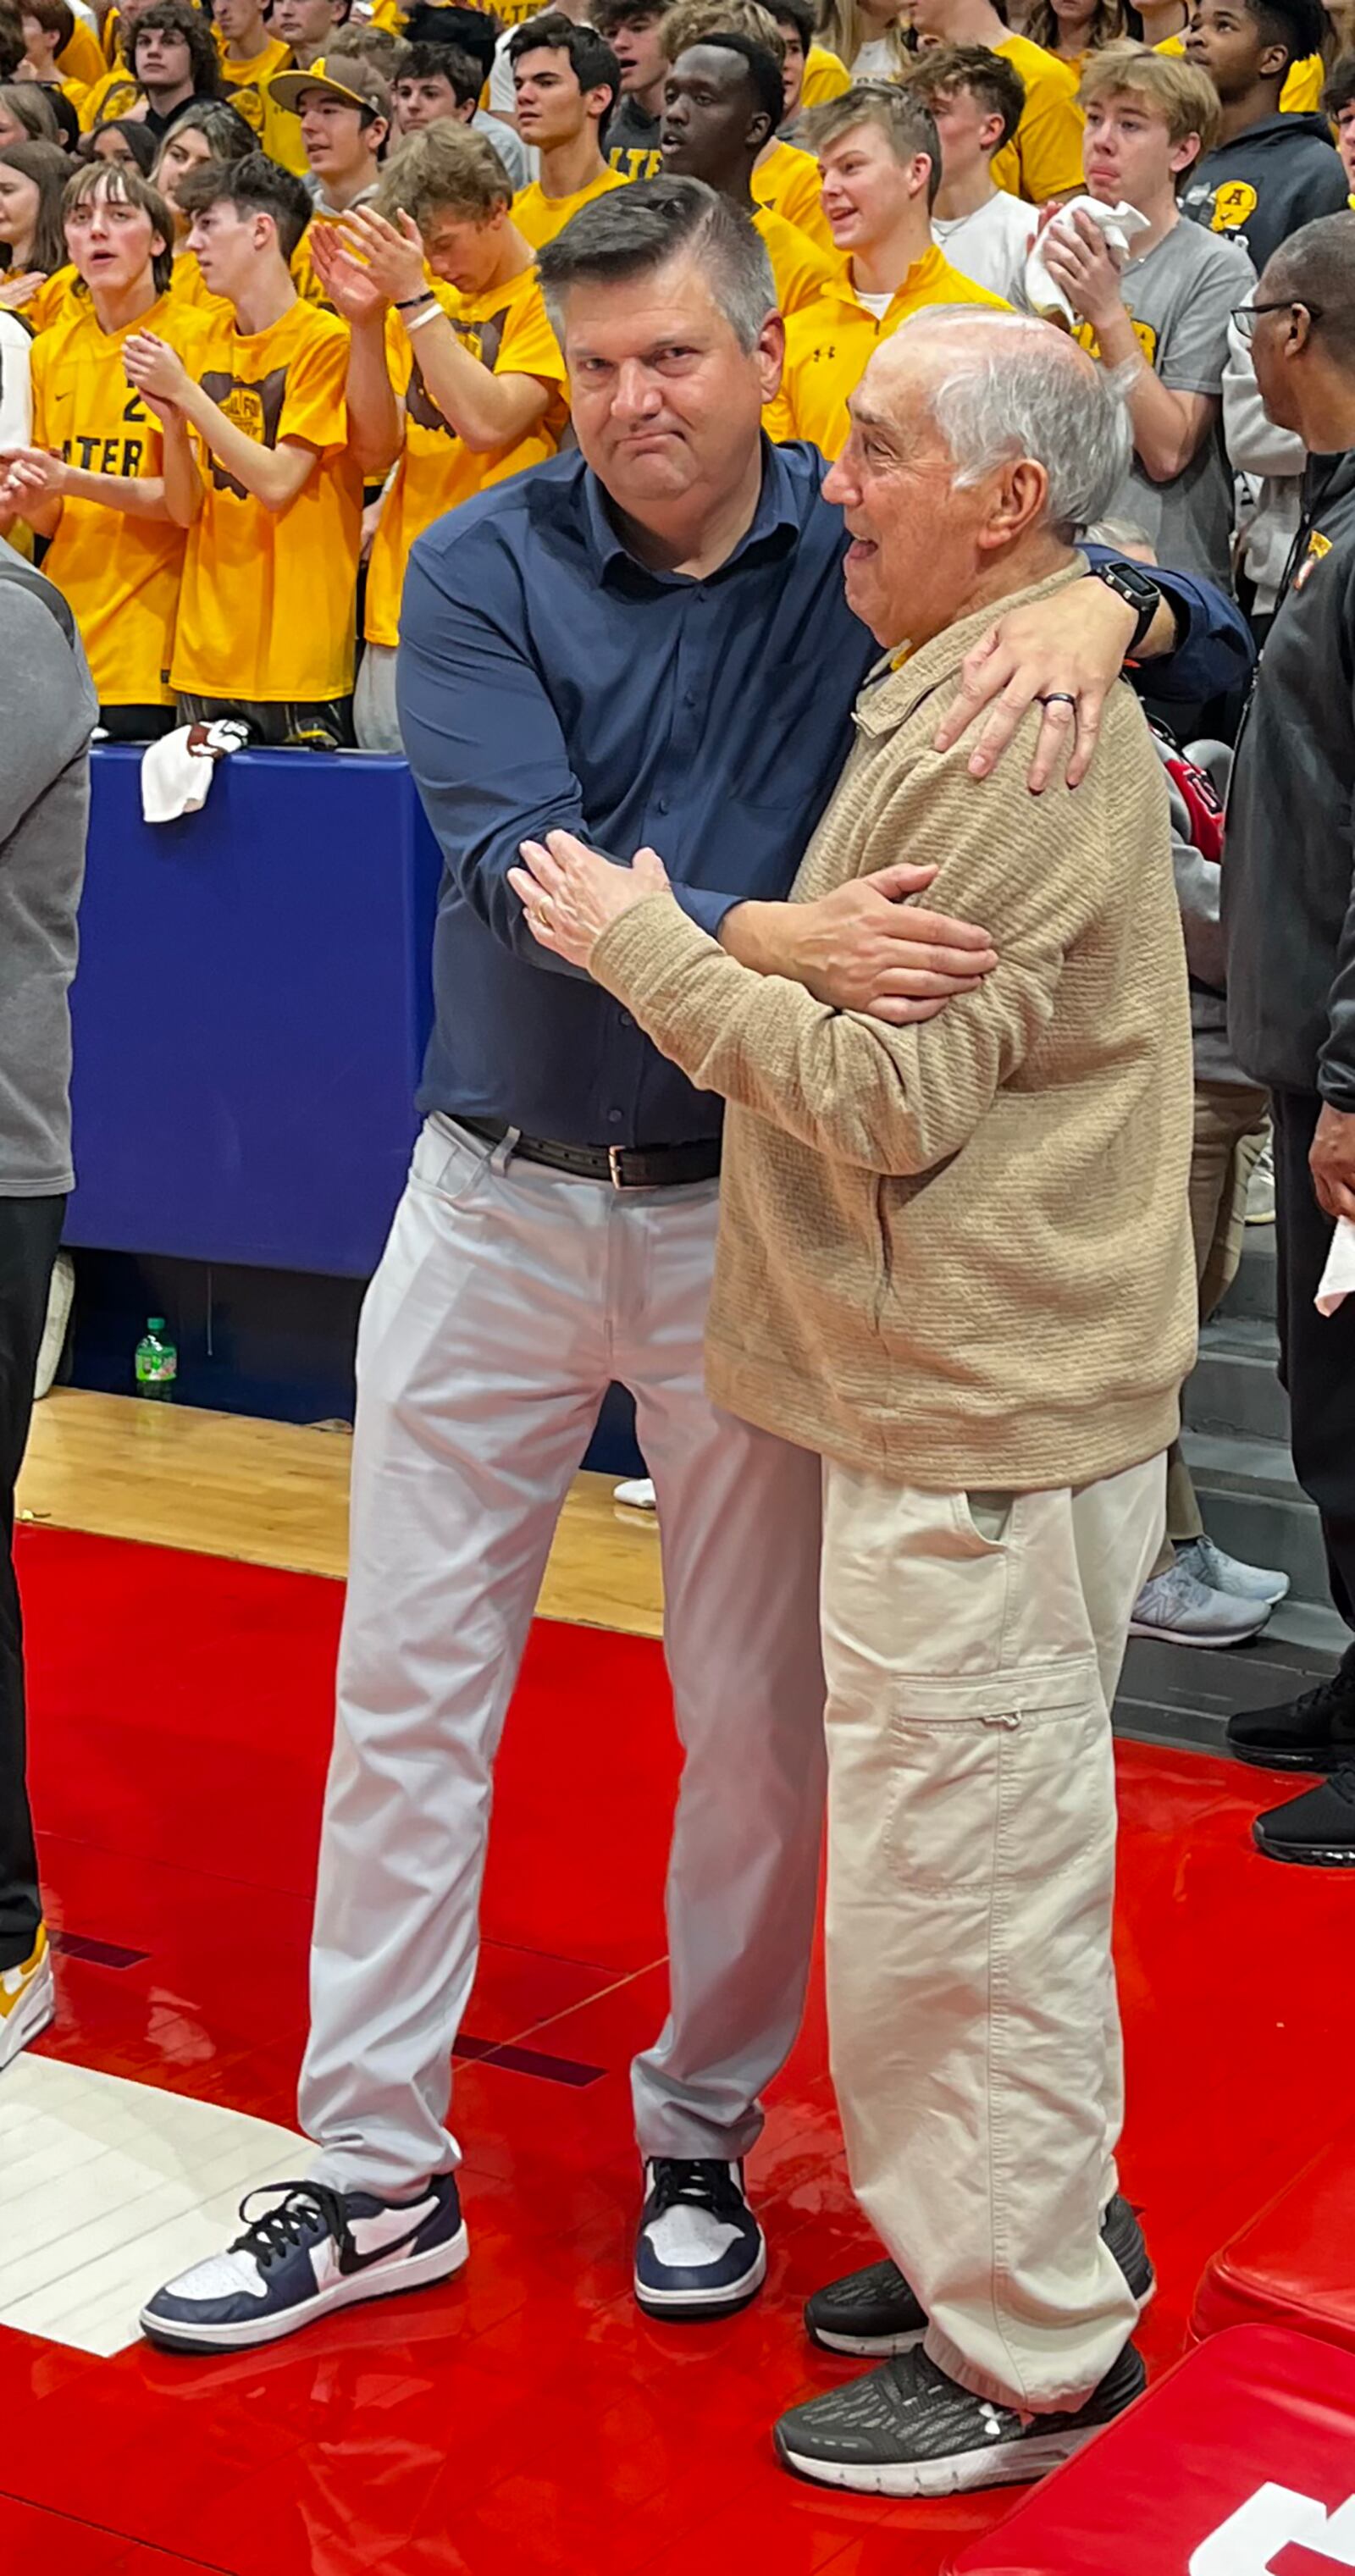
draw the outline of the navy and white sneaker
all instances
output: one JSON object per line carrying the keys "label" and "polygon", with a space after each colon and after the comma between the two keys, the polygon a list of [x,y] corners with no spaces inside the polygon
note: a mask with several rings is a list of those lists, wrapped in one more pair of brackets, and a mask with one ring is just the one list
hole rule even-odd
{"label": "navy and white sneaker", "polygon": [[888,2497],[935,2497],[1036,2481],[1071,2457],[1097,2431],[1127,2409],[1146,2386],[1145,2366],[1133,2346],[1128,2344],[1092,2396],[1078,2410],[1033,2416],[973,2395],[951,2379],[920,2349],[894,2357],[864,2376],[788,2412],[775,2427],[775,2447],[782,2466],[812,2482]]}
{"label": "navy and white sneaker", "polygon": [[744,2193],[742,2163],[660,2157],[646,2165],[647,2193],[637,2234],[634,2283],[636,2300],[647,2315],[674,2322],[708,2322],[736,2313],[753,2299],[765,2278],[767,2258],[763,2233]]}
{"label": "navy and white sneaker", "polygon": [[169,2350],[226,2353],[273,2343],[347,2305],[434,2284],[455,2275],[467,2260],[468,2242],[455,2179],[448,2174],[434,2178],[414,2201],[391,2201],[358,2191],[344,2193],[313,2182],[287,2182],[263,2188],[276,2204],[251,2221],[248,2210],[262,2193],[252,2191],[239,2208],[246,2227],[225,2251],[196,2265],[160,2290],[140,2314],[141,2331],[155,2344]]}

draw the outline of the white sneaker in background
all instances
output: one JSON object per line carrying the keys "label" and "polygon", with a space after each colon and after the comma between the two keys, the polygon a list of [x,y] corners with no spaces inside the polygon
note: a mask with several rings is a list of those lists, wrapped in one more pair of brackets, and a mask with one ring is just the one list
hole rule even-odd
{"label": "white sneaker in background", "polygon": [[1273,1603],[1217,1591],[1203,1584],[1180,1557],[1167,1568],[1147,1580],[1134,1604],[1129,1631],[1131,1636],[1150,1637],[1186,1647],[1214,1648],[1242,1644],[1260,1631],[1269,1617]]}
{"label": "white sneaker in background", "polygon": [[73,1302],[75,1278],[73,1258],[70,1253],[64,1250],[57,1253],[50,1285],[46,1317],[35,1377],[34,1400],[39,1402],[50,1390],[60,1364]]}
{"label": "white sneaker in background", "polygon": [[1269,1134],[1249,1177],[1246,1206],[1246,1222],[1250,1225],[1275,1223],[1275,1180],[1273,1156],[1273,1137]]}
{"label": "white sneaker in background", "polygon": [[647,1477],[620,1482],[614,1489],[614,1502],[626,1508],[651,1513],[656,1512],[656,1496],[653,1481]]}

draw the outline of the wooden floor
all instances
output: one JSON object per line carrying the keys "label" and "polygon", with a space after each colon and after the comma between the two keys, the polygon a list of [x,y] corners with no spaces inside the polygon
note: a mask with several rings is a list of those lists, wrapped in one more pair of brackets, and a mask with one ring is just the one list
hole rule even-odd
{"label": "wooden floor", "polygon": [[[18,1499],[22,1518],[341,1579],[347,1567],[347,1508],[351,1442],[346,1434],[83,1391],[58,1388],[36,1408]],[[539,1604],[542,1615],[651,1637],[662,1630],[659,1546],[653,1517],[616,1508],[611,1477],[581,1473],[566,1504]]]}

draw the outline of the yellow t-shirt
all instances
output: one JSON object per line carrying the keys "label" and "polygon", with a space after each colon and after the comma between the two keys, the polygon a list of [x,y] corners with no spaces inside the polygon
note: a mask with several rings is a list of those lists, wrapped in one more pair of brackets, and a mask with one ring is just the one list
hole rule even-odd
{"label": "yellow t-shirt", "polygon": [[274,39],[256,56],[246,63],[232,63],[222,51],[220,63],[221,78],[227,89],[229,100],[263,141],[266,115],[266,84],[278,73],[286,68],[290,60],[290,48],[279,39]]}
{"label": "yellow t-shirt", "polygon": [[[90,499],[67,497],[43,564],[76,616],[101,705],[157,705],[172,702],[168,676],[185,543],[184,532],[166,520],[140,519]],[[33,441],[87,472],[143,480],[160,476],[163,451],[161,426],[126,381],[121,353],[131,331],[151,330],[172,343],[191,367],[201,321],[167,295],[121,331],[103,332],[85,296],[35,342],[32,354]]]}
{"label": "yellow t-shirt", "polygon": [[[1319,53],[1292,62],[1280,94],[1279,110],[1286,113],[1316,112],[1319,108],[1325,79],[1325,66]],[[1179,34],[1161,41],[1153,50],[1178,57],[1185,55],[1184,39]]]}
{"label": "yellow t-shirt", "polygon": [[118,64],[94,80],[77,106],[77,114],[82,132],[88,133],[98,124],[106,123],[134,107],[142,96],[139,83],[123,65]]}
{"label": "yellow t-shirt", "polygon": [[[308,177],[309,166],[302,139],[299,114],[283,107],[273,97],[271,78],[260,87],[261,120],[260,138],[263,149],[268,156],[295,176]],[[286,68],[292,67],[292,58],[289,51]]]}
{"label": "yellow t-shirt", "polygon": [[75,267],[68,263],[50,273],[38,286],[23,305],[15,308],[35,335],[41,335],[85,300],[80,291],[80,281]]}
{"label": "yellow t-shirt", "polygon": [[928,305],[969,303],[1008,311],[1004,301],[952,268],[934,245],[914,264],[880,320],[857,299],[848,283],[793,318],[787,326],[786,360],[779,394],[764,410],[764,425],[773,440],[808,439],[831,459],[839,453],[849,434],[848,400],[859,384],[874,350],[913,314]]}
{"label": "yellow t-shirt", "polygon": [[533,182],[516,194],[511,207],[512,220],[532,248],[539,250],[555,237],[580,208],[628,183],[613,169],[606,169],[582,190],[557,198],[546,198],[539,182]]}
{"label": "yellow t-shirt", "polygon": [[756,202],[771,209],[805,235],[831,258],[838,258],[831,231],[822,210],[821,183],[817,159],[807,151],[779,140],[769,147],[752,173],[752,192]]}
{"label": "yellow t-shirt", "polygon": [[168,294],[171,302],[179,309],[197,313],[227,313],[231,310],[226,299],[207,289],[196,255],[186,248],[176,248]]}
{"label": "yellow t-shirt", "polygon": [[1053,55],[1017,34],[1004,38],[992,49],[1009,60],[1025,82],[1026,101],[1014,139],[994,156],[991,167],[993,185],[1036,204],[1083,188],[1082,140],[1084,119],[1077,101],[1078,80],[1072,71]]}
{"label": "yellow t-shirt", "polygon": [[234,425],[270,448],[293,439],[315,450],[319,462],[294,500],[277,514],[247,493],[193,433],[205,489],[204,505],[188,537],[172,673],[175,689],[198,695],[269,702],[316,702],[346,695],[352,687],[355,590],[362,510],[362,478],[347,453],[346,382],[350,336],[343,322],[298,300],[278,321],[256,335],[239,334],[230,309],[206,314],[194,354],[192,374]]}
{"label": "yellow t-shirt", "polygon": [[531,375],[551,388],[550,406],[537,423],[511,449],[472,451],[453,431],[427,394],[419,365],[419,334],[410,337],[394,313],[387,320],[387,362],[392,382],[405,407],[404,442],[371,549],[366,600],[365,634],[370,643],[391,647],[397,643],[401,595],[409,549],[422,530],[455,506],[554,453],[567,421],[565,365],[545,310],[533,268],[475,298],[440,285],[434,289],[459,336],[493,373]]}
{"label": "yellow t-shirt", "polygon": [[779,310],[786,318],[801,311],[840,287],[844,272],[843,259],[826,257],[811,240],[781,215],[761,205],[755,205],[753,222],[766,247],[772,268]]}
{"label": "yellow t-shirt", "polygon": [[70,41],[55,56],[56,68],[63,80],[86,86],[100,79],[106,67],[99,39],[83,22],[76,19]]}
{"label": "yellow t-shirt", "polygon": [[103,22],[100,33],[100,40],[104,62],[111,68],[119,65],[121,56],[120,37],[121,18],[119,10],[115,7],[110,9]]}
{"label": "yellow t-shirt", "polygon": [[805,108],[824,103],[844,94],[852,86],[851,75],[847,67],[837,55],[823,45],[811,44],[807,55],[801,93],[801,106]]}

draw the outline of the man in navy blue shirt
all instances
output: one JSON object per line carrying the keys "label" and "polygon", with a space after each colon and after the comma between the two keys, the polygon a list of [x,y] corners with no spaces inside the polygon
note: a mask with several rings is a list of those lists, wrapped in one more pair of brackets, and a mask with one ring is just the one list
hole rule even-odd
{"label": "man in navy blue shirt", "polygon": [[[419,1101],[427,1119],[360,1330],[350,1573],[320,1868],[302,2123],[322,2148],[313,2179],[249,2225],[228,2254],[160,2291],[142,2316],[146,2332],[171,2347],[226,2350],[273,2339],[340,2304],[448,2276],[467,2258],[448,2115],[451,2047],[473,1978],[494,1755],[558,1515],[611,1380],[629,1385],[659,1500],[669,1669],[685,1762],[668,1876],[670,2017],[632,2074],[645,2193],[636,2250],[635,2295],[657,2318],[711,2320],[755,2296],[767,2258],[742,2171],[801,2014],[814,1923],[824,1778],[817,1600],[820,1477],[812,1456],[718,1412],[703,1390],[702,1336],[716,1232],[719,1114],[588,979],[534,943],[507,879],[522,840],[569,827],[618,858],[659,843],[683,905],[749,962],[792,976],[837,1005],[896,1019],[929,1014],[996,962],[984,932],[900,904],[929,880],[907,860],[814,906],[784,900],[843,759],[872,643],[844,604],[841,520],[819,495],[822,461],[808,447],[767,448],[759,417],[778,380],[782,339],[765,252],[742,213],[695,181],[659,179],[596,201],[542,255],[566,351],[580,449],[465,505],[417,541],[406,586],[398,687],[404,743],[446,860],[434,949],[436,1021]],[[1051,700],[1036,767],[1045,776],[1076,728],[1075,774],[1124,651],[1186,640],[1174,676],[1186,695],[1228,686],[1248,652],[1242,623],[1193,585],[1171,585],[1169,606],[1143,577],[1130,602],[1094,578],[1009,620],[978,655],[954,732],[991,699],[981,769],[1037,696]]]}

